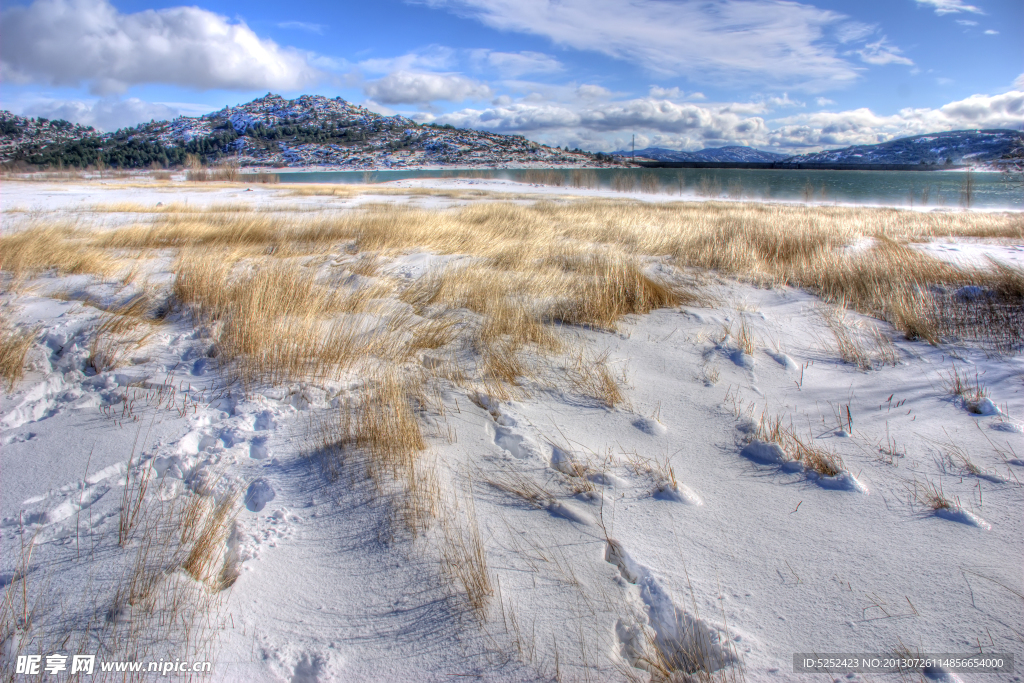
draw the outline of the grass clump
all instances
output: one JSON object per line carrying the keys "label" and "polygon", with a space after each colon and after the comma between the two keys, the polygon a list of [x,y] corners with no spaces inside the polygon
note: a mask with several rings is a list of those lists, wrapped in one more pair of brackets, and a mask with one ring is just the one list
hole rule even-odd
{"label": "grass clump", "polygon": [[34,342],[36,335],[36,331],[31,329],[18,329],[10,323],[0,310],[0,382],[6,391],[11,392],[24,375],[25,359]]}

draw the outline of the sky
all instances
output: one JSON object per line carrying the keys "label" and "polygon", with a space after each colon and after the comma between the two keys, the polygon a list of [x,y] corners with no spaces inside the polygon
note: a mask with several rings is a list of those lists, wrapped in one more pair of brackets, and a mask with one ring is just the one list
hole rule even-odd
{"label": "sky", "polygon": [[688,150],[733,145],[795,153],[885,141],[891,138],[945,130],[1024,127],[1024,2],[1016,0],[782,0],[418,0],[247,2],[204,0],[198,6],[140,0],[17,0],[5,2],[0,17],[0,107],[21,115],[61,118],[107,130],[183,115],[201,115],[273,92],[291,98],[305,93],[339,97],[387,115],[400,114],[419,121],[523,135],[546,144],[601,151],[650,146]]}

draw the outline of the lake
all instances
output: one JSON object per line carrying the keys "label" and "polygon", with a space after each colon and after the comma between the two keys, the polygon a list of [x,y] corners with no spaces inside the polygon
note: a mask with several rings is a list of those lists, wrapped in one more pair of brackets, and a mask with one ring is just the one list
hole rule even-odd
{"label": "lake", "polygon": [[492,178],[567,187],[576,187],[634,192],[660,193],[711,198],[717,197],[803,201],[818,203],[875,204],[904,207],[936,207],[957,208],[969,204],[972,208],[1023,210],[1024,206],[1024,178],[1021,174],[957,171],[874,171],[770,169],[632,169],[540,170],[536,169],[336,171],[322,172],[285,172],[278,174],[282,183],[375,183],[414,178]]}

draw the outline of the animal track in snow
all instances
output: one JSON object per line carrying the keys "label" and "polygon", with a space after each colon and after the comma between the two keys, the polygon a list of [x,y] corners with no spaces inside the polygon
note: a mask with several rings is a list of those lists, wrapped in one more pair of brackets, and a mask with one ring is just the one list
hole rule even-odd
{"label": "animal track in snow", "polygon": [[684,675],[683,680],[689,680],[688,675],[714,673],[735,662],[737,658],[729,645],[723,645],[724,637],[720,631],[678,606],[649,569],[633,560],[618,541],[609,538],[605,545],[605,561],[618,568],[620,585],[625,587],[633,612],[616,623],[616,631],[622,655],[634,667],[644,669],[654,674],[667,670]]}

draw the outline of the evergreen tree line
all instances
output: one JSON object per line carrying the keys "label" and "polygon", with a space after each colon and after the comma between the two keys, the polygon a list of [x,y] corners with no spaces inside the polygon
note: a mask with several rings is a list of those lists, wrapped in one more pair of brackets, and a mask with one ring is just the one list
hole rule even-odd
{"label": "evergreen tree line", "polygon": [[23,149],[14,157],[13,161],[21,161],[40,167],[51,167],[58,166],[84,168],[99,164],[115,168],[141,168],[153,166],[171,167],[184,165],[187,155],[195,154],[208,161],[219,159],[231,153],[227,147],[239,137],[233,130],[227,131],[219,130],[212,135],[194,139],[182,145],[170,146],[157,141],[147,141],[136,138],[129,139],[126,131],[119,131],[111,138],[94,137],[52,145],[42,149],[37,148]]}

